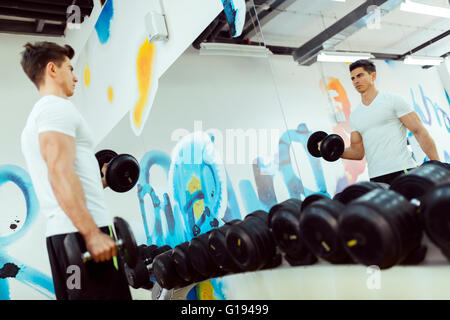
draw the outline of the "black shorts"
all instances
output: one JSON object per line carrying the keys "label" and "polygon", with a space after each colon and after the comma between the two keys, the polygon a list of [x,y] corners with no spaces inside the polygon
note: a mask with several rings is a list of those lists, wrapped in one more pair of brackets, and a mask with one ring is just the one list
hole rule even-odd
{"label": "black shorts", "polygon": [[378,182],[385,183],[391,185],[392,181],[399,176],[415,168],[409,168],[411,169],[407,169],[399,171],[384,175],[369,179],[373,182]]}
{"label": "black shorts", "polygon": [[[77,272],[76,267],[70,267],[66,254],[64,246],[64,239],[67,234],[62,234],[49,237],[46,240],[52,275],[56,297],[57,300],[130,300],[132,299],[124,269],[123,263],[119,254],[117,258],[117,270],[113,259],[105,262],[97,263],[93,261],[89,261],[85,263],[86,275],[81,272]],[[86,249],[85,243],[80,233],[77,232],[76,235],[81,251],[85,253]],[[99,230],[109,235],[109,227],[104,227]]]}

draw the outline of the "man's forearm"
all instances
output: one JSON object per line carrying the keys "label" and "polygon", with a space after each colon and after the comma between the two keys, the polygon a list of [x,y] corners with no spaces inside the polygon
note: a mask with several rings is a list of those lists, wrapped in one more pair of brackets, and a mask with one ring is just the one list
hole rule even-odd
{"label": "man's forearm", "polygon": [[343,153],[341,156],[342,159],[353,160],[362,160],[363,156],[361,156],[361,152],[350,147],[346,147],[348,148],[345,148]]}
{"label": "man's forearm", "polygon": [[73,169],[68,170],[55,170],[49,171],[49,179],[56,198],[63,211],[65,212],[75,226],[84,237],[88,237],[99,230],[87,208],[83,190],[81,183],[76,173]]}
{"label": "man's forearm", "polygon": [[434,141],[426,129],[423,129],[418,132],[414,133],[414,135],[421,148],[430,160],[436,160],[440,161],[436,146]]}

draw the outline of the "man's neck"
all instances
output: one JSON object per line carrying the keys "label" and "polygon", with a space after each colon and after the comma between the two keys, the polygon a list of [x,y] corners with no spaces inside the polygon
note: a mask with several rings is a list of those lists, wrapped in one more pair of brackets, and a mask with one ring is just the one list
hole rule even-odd
{"label": "man's neck", "polygon": [[371,87],[370,89],[361,94],[361,100],[363,104],[367,106],[371,104],[372,102],[376,97],[378,93],[378,91],[375,87]]}
{"label": "man's neck", "polygon": [[48,95],[52,95],[60,97],[66,99],[68,98],[66,94],[59,88],[54,88],[42,87],[39,89],[39,93],[41,97],[47,96]]}

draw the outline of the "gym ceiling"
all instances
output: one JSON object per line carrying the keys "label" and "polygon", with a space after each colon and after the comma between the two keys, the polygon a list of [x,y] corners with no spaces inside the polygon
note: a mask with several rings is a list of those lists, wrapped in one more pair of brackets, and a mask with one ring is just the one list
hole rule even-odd
{"label": "gym ceiling", "polygon": [[[192,45],[198,49],[201,42],[214,42],[259,45],[265,44],[274,54],[292,55],[299,64],[310,65],[315,62],[319,51],[330,48],[337,51],[364,52],[371,53],[376,59],[401,60],[408,54],[445,57],[450,54],[450,18],[400,11],[400,0],[340,0],[246,0],[247,12],[244,30],[240,37],[232,38],[223,12],[203,31]],[[0,33],[7,33],[60,37],[64,35],[67,21],[67,7],[71,5],[80,6],[82,19],[90,15],[94,6],[93,0],[0,0]],[[360,22],[368,16],[369,7],[374,5],[380,8],[381,19],[378,25],[370,28]],[[431,5],[450,8],[450,0],[413,0]]]}

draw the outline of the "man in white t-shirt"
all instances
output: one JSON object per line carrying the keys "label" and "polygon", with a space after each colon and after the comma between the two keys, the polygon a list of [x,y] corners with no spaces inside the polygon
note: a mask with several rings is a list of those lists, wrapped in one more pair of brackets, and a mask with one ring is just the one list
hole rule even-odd
{"label": "man in white t-shirt", "polygon": [[[106,206],[101,176],[95,154],[92,134],[86,122],[75,106],[67,99],[73,95],[77,80],[73,73],[73,68],[70,61],[74,55],[74,50],[68,45],[62,46],[49,42],[40,42],[33,44],[27,43],[22,54],[21,64],[25,73],[36,86],[41,97],[36,103],[30,113],[21,137],[21,146],[40,205],[40,211],[47,216],[46,240],[55,291],[57,299],[132,299],[121,260],[117,255],[117,249],[113,239],[111,227],[113,222]],[[86,275],[81,274],[81,286],[76,285],[76,281],[68,281],[69,276],[74,276],[74,269],[69,264],[64,246],[64,237],[70,233],[75,233],[81,250],[90,252],[94,260],[86,263]]]}
{"label": "man in white t-shirt", "polygon": [[361,104],[350,114],[350,121],[351,135],[350,140],[351,144],[342,154],[341,159],[360,160],[366,156],[370,181],[389,183],[398,176],[417,166],[407,146],[407,130],[410,130],[418,142],[421,148],[430,160],[439,160],[438,154],[435,143],[422,123],[418,115],[408,103],[400,96],[385,92],[380,92],[375,88],[376,70],[375,65],[368,60],[358,60],[350,65],[351,78],[355,88],[361,95]]}

